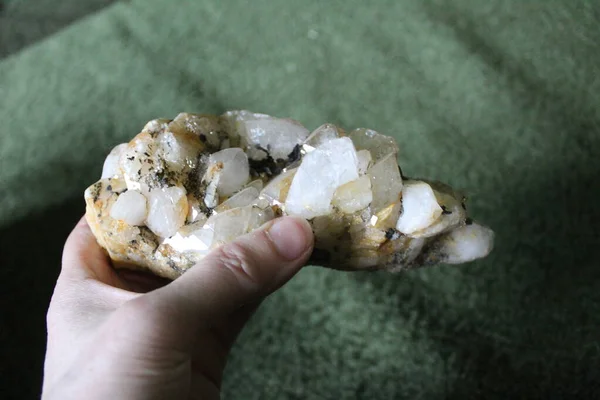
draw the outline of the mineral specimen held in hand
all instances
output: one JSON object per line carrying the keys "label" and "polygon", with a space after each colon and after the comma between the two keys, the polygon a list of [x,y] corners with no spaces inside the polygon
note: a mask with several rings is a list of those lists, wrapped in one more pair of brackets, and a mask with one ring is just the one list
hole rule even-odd
{"label": "mineral specimen held in hand", "polygon": [[347,134],[342,129],[331,124],[324,124],[311,133],[297,121],[244,111],[231,111],[219,116],[182,113],[173,120],[158,119],[150,122],[130,142],[117,145],[106,158],[100,180],[85,190],[87,220],[100,245],[107,251],[116,267],[148,270],[160,276],[175,279],[204,257],[210,251],[283,215],[295,215],[309,220],[315,234],[315,249],[311,262],[325,267],[343,270],[387,270],[392,272],[440,263],[453,264],[468,262],[487,256],[493,247],[494,234],[490,229],[473,222],[467,215],[463,196],[443,183],[406,178],[402,175],[397,160],[399,148],[394,139],[369,129],[356,129]]}

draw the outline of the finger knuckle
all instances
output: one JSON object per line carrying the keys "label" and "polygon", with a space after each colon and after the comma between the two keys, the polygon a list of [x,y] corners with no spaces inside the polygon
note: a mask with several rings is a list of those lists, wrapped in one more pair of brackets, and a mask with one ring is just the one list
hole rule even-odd
{"label": "finger knuckle", "polygon": [[264,281],[265,277],[261,273],[261,269],[251,251],[246,247],[236,243],[232,243],[222,247],[220,253],[220,261],[223,267],[233,275],[236,280],[243,284],[255,287],[259,287]]}

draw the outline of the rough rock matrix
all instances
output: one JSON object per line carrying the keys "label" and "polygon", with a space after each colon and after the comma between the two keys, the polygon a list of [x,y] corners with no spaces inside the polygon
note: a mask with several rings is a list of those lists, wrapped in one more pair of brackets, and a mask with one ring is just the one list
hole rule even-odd
{"label": "rough rock matrix", "polygon": [[219,116],[182,113],[173,120],[160,119],[151,121],[130,142],[117,145],[106,158],[100,180],[85,190],[86,217],[93,232],[101,246],[106,249],[116,267],[148,270],[160,276],[175,279],[200,260],[211,250],[259,227],[268,221],[283,215],[301,216],[309,221],[315,234],[315,249],[310,263],[340,270],[366,270],[381,269],[394,272],[438,263],[455,264],[468,262],[487,256],[492,249],[494,236],[490,229],[473,222],[467,215],[464,196],[444,183],[404,177],[397,161],[399,148],[394,139],[371,130],[362,128],[347,132],[331,124],[324,124],[311,133],[297,121],[244,111],[231,111]]}

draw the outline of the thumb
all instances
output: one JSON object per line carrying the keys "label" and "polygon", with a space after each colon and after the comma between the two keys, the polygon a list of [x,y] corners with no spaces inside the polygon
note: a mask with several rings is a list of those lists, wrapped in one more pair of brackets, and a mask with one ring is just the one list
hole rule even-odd
{"label": "thumb", "polygon": [[[229,315],[244,305],[256,302],[279,288],[296,274],[308,259],[313,248],[314,238],[309,224],[305,220],[292,217],[281,217],[266,224],[261,228],[215,250],[181,277],[163,288],[147,294],[155,310],[159,312],[175,336],[173,340],[181,345],[183,341],[191,344],[197,331]],[[190,336],[188,341],[182,336]]]}

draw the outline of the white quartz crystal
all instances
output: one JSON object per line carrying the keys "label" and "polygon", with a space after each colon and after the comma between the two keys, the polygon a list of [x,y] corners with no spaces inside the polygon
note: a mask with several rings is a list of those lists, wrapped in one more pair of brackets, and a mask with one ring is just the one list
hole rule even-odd
{"label": "white quartz crystal", "polygon": [[145,193],[149,192],[150,186],[145,179],[149,176],[157,173],[160,167],[154,160],[156,145],[151,135],[146,133],[140,133],[128,145],[121,154],[120,162],[125,181],[129,190],[139,190]]}
{"label": "white quartz crystal", "polygon": [[123,143],[118,145],[113,148],[105,160],[102,172],[101,179],[116,177],[122,174],[121,168],[119,163],[122,154],[127,147],[127,143]]}
{"label": "white quartz crystal", "polygon": [[185,190],[179,187],[170,187],[151,190],[149,194],[149,210],[146,223],[149,229],[155,234],[160,237],[165,238],[169,237],[176,233],[185,223],[188,210],[187,198]]}
{"label": "white quartz crystal", "polygon": [[259,113],[255,113],[250,111],[244,110],[236,110],[232,111],[228,111],[222,116],[224,120],[229,134],[239,135],[241,130],[245,129],[244,122],[252,120],[269,119],[274,119],[276,118],[266,114]]}
{"label": "white quartz crystal", "polygon": [[493,249],[494,235],[489,228],[473,223],[467,214],[464,196],[441,182],[411,179],[402,175],[398,162],[399,148],[394,139],[370,129],[354,129],[348,134],[340,127],[326,123],[311,132],[296,121],[238,109],[219,116],[181,113],[173,120],[159,119],[148,122],[130,142],[115,146],[104,161],[101,179],[85,190],[86,218],[98,242],[107,252],[116,268],[141,268],[170,279],[178,278],[213,250],[260,227],[273,218],[289,215],[305,218],[313,229],[315,250],[308,263],[343,270],[361,270],[380,269],[393,272],[441,263],[456,264],[486,257]]}
{"label": "white quartz crystal", "polygon": [[[459,225],[462,221],[466,219],[466,212],[462,205],[461,200],[447,193],[444,193],[433,189],[433,191],[437,202],[442,210],[442,214],[430,225],[420,230],[410,232],[409,236],[414,237],[432,237],[440,234]],[[404,184],[410,186],[409,182]]]}
{"label": "white quartz crystal", "polygon": [[286,213],[310,219],[320,215],[325,215],[331,212],[331,200],[336,189],[342,185],[358,178],[358,162],[355,149],[350,139],[344,137],[329,141],[305,156],[302,163],[294,177],[285,203]]}
{"label": "white quartz crystal", "polygon": [[143,226],[147,216],[147,202],[145,196],[138,191],[130,190],[119,195],[116,201],[112,206],[110,212],[110,216],[115,219],[124,221],[126,223],[133,226]]}
{"label": "white quartz crystal", "polygon": [[242,149],[236,148],[228,148],[211,154],[210,159],[210,168],[217,165],[221,168],[220,180],[217,189],[220,196],[230,196],[244,186],[250,180],[248,158]]}
{"label": "white quartz crystal", "polygon": [[160,133],[168,129],[169,127],[169,123],[170,121],[166,119],[155,119],[146,123],[142,130],[142,133],[146,133],[151,135],[155,135]]}
{"label": "white quartz crystal", "polygon": [[395,228],[405,234],[410,234],[426,228],[432,225],[442,214],[442,210],[430,185],[424,182],[418,181],[406,182],[402,191],[402,212]]}
{"label": "white quartz crystal", "polygon": [[363,209],[369,206],[373,199],[370,180],[368,176],[362,176],[361,178],[347,183],[337,188],[333,195],[332,204],[343,212],[351,214]]}
{"label": "white quartz crystal", "polygon": [[309,136],[309,131],[304,127],[295,121],[284,119],[270,119],[265,118],[261,119],[247,120],[242,122],[243,127],[240,132],[242,136],[242,141],[248,148],[255,148],[259,147],[268,151],[269,155],[274,159],[287,159],[289,154],[293,151],[295,146],[300,144]]}
{"label": "white quartz crystal", "polygon": [[468,262],[485,257],[491,252],[493,248],[494,234],[492,230],[486,227],[473,223],[473,224],[460,227],[453,230],[441,237],[438,250],[441,256],[441,261],[450,264],[455,264]]}
{"label": "white quartz crystal", "polygon": [[210,115],[196,115],[188,113],[181,113],[163,130],[183,134],[187,133],[200,139],[199,144],[213,151],[227,147],[228,135],[222,135],[223,128],[221,122],[216,116]]}
{"label": "white quartz crystal", "polygon": [[158,143],[159,156],[163,158],[168,165],[169,168],[176,171],[181,171],[185,169],[193,169],[196,165],[200,144],[192,138],[184,135],[178,135],[170,131],[166,131],[158,135],[157,139]]}

